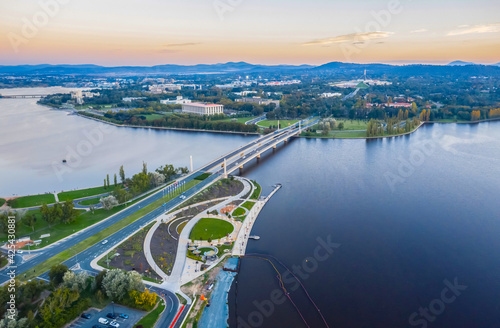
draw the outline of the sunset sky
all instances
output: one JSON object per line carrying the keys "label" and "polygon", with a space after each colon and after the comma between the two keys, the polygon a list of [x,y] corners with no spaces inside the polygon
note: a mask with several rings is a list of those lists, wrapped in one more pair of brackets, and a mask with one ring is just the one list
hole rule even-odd
{"label": "sunset sky", "polygon": [[462,60],[488,64],[500,62],[500,0],[462,0],[357,0],[349,1],[327,0],[192,0],[186,1],[140,0],[1,0],[0,5],[0,65],[33,64],[96,64],[109,66],[126,65],[189,64],[245,61],[257,64],[321,64],[332,61],[401,63],[447,63],[454,60]]}

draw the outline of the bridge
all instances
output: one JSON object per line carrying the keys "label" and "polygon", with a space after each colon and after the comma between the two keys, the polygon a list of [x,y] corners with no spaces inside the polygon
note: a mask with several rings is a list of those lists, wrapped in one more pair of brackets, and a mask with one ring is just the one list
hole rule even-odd
{"label": "bridge", "polygon": [[9,99],[7,98],[14,99],[31,98],[42,98],[48,96],[48,94],[44,94],[28,95],[1,95],[0,93],[0,98]]}
{"label": "bridge", "polygon": [[[107,237],[108,242],[104,244],[100,241],[82,251],[77,255],[61,263],[71,268],[76,266],[91,273],[95,273],[90,264],[92,260],[119,244],[125,239],[163,214],[177,207],[214,182],[241,168],[255,158],[260,158],[261,154],[270,149],[275,149],[279,143],[287,143],[290,138],[297,136],[302,129],[316,124],[318,120],[310,118],[273,133],[263,136],[220,157],[176,181],[189,182],[201,174],[207,172],[212,173],[209,177],[183,193],[183,197],[178,196],[161,206],[143,216],[137,220]],[[17,255],[15,265],[16,275],[20,278],[22,273],[33,270],[35,266],[68,249],[122,220],[157,200],[162,199],[165,187],[155,193],[117,213],[105,220],[99,222],[56,243],[37,251],[30,251],[35,256],[23,261]],[[176,315],[179,303],[174,291],[157,287],[153,289],[159,294],[172,301],[167,303],[167,310],[161,315],[161,322],[171,323]],[[4,284],[10,279],[7,269],[0,270],[0,284]],[[39,279],[48,280],[48,272],[37,272]]]}

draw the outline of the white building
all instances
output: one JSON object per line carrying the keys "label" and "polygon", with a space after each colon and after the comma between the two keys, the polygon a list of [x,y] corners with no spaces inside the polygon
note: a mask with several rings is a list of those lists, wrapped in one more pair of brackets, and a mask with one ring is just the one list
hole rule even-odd
{"label": "white building", "polygon": [[167,100],[160,100],[160,103],[163,104],[184,104],[191,103],[191,100],[189,99],[185,99],[181,96],[177,96],[175,100],[165,99]]}
{"label": "white building", "polygon": [[182,105],[182,112],[185,113],[195,114],[202,115],[210,115],[223,114],[223,105],[214,104],[198,103],[188,103]]}

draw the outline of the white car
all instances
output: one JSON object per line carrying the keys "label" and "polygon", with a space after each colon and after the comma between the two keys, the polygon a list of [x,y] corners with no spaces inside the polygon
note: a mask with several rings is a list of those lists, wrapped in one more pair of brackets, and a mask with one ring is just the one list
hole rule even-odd
{"label": "white car", "polygon": [[104,245],[108,243],[108,240],[104,240],[102,243],[102,245]]}
{"label": "white car", "polygon": [[108,324],[111,326],[117,328],[120,326],[118,322],[114,321],[113,321]]}
{"label": "white car", "polygon": [[98,322],[101,324],[107,325],[109,322],[110,321],[106,319],[101,317],[101,318],[98,319]]}
{"label": "white car", "polygon": [[17,250],[17,251],[18,254],[22,254],[24,252],[21,250]]}

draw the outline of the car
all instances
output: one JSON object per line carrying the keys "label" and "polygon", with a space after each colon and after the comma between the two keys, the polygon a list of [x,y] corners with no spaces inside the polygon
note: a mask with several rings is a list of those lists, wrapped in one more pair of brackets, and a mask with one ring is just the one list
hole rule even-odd
{"label": "car", "polygon": [[120,326],[118,322],[114,321],[113,321],[108,324],[111,326],[117,328]]}
{"label": "car", "polygon": [[21,250],[17,250],[17,251],[18,254],[22,254],[24,252]]}
{"label": "car", "polygon": [[109,313],[105,316],[108,318],[112,319],[116,319],[117,317],[118,316],[114,313]]}
{"label": "car", "polygon": [[98,322],[101,324],[105,324],[106,326],[109,322],[110,321],[106,319],[101,317],[101,318],[98,319]]}
{"label": "car", "polygon": [[123,319],[127,319],[130,317],[126,314],[122,313],[118,315],[120,316],[119,317]]}
{"label": "car", "polygon": [[108,243],[108,240],[104,240],[102,243],[102,245],[104,245]]}
{"label": "car", "polygon": [[81,317],[85,319],[89,319],[91,318],[91,314],[87,313],[83,313],[82,312]]}

